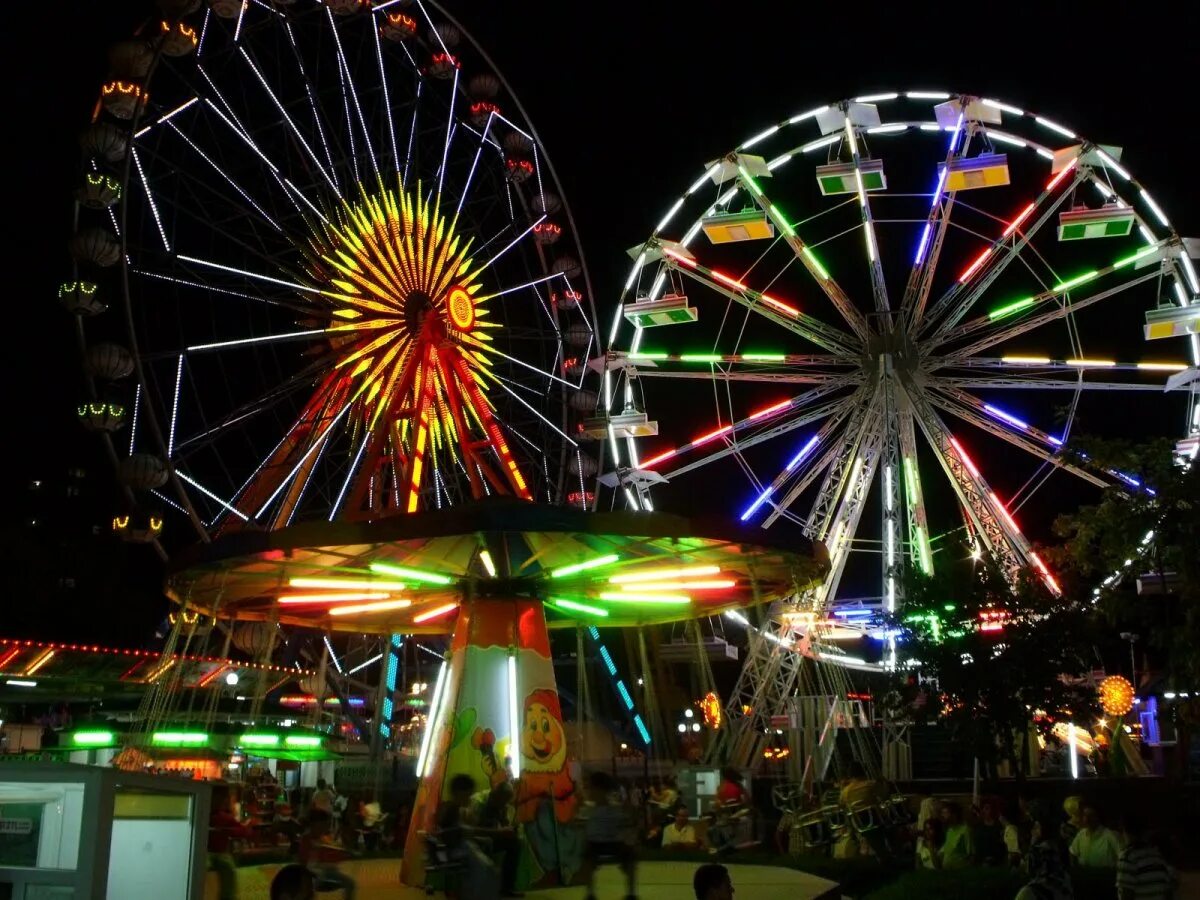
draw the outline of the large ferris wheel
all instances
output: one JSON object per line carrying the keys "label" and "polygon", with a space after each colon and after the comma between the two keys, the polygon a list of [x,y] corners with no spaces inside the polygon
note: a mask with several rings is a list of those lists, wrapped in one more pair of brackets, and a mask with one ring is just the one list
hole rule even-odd
{"label": "large ferris wheel", "polygon": [[[1012,570],[1032,566],[1054,594],[1060,585],[1019,524],[1019,507],[1034,496],[1053,507],[1076,487],[1148,489],[1128,473],[1100,468],[1070,449],[1075,422],[1127,416],[1173,436],[1200,431],[1193,373],[1200,357],[1192,306],[1200,289],[1192,257],[1200,248],[1177,235],[1162,205],[1126,166],[1121,148],[1093,142],[1063,124],[997,100],[933,91],[875,94],[820,106],[773,125],[709,164],[639,246],[608,336],[602,401],[610,415],[602,475],[615,504],[647,509],[689,490],[720,494],[720,484],[739,483],[733,513],[763,527],[794,527],[830,548],[832,572],[791,624],[801,632],[843,631],[897,606],[904,559],[929,574],[937,563],[938,538],[957,531]],[[1143,350],[1142,324],[1148,335],[1180,337]],[[826,658],[862,663],[831,647]]]}
{"label": "large ferris wheel", "polygon": [[436,3],[339,0],[317,3],[167,0],[132,40],[116,45],[85,147],[78,229],[71,244],[76,270],[59,295],[79,315],[95,397],[79,411],[86,425],[107,433],[135,506],[114,524],[140,539],[156,540],[173,507],[203,542],[233,531],[272,530],[307,520],[358,521],[462,505],[496,495],[556,504],[578,502],[577,441],[570,435],[571,399],[590,373],[567,360],[592,355],[594,313],[579,249],[555,174],[521,108],[478,45]]}

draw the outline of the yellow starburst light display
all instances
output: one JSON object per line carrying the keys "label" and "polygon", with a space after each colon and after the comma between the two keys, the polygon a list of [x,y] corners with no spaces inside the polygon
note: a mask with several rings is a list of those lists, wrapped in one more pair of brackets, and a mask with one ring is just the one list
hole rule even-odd
{"label": "yellow starburst light display", "polygon": [[330,335],[335,361],[313,400],[327,408],[346,405],[357,450],[353,464],[358,474],[347,481],[346,510],[360,510],[365,502],[378,511],[387,504],[410,513],[419,510],[421,486],[439,466],[462,465],[476,498],[489,489],[530,499],[528,487],[496,418],[486,387],[497,380],[492,371],[491,331],[501,326],[490,319],[481,280],[484,271],[470,257],[471,241],[456,233],[457,215],[449,221],[440,208],[440,195],[423,196],[419,182],[412,191],[361,187],[357,201],[344,201],[337,213],[317,225],[306,253],[309,281],[329,303]]}

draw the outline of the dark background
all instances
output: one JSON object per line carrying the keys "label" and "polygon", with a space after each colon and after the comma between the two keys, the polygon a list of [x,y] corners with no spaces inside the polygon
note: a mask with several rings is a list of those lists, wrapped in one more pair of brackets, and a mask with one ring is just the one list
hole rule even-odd
{"label": "dark background", "polygon": [[[585,4],[535,1],[522,3],[458,2],[448,10],[480,41],[520,97],[567,191],[587,255],[598,308],[605,323],[629,267],[624,249],[644,239],[672,200],[691,184],[703,163],[781,117],[838,98],[882,90],[941,89],[995,96],[1068,123],[1085,135],[1126,147],[1124,158],[1156,196],[1182,234],[1200,234],[1196,184],[1195,51],[1200,42],[1194,8],[1180,3],[1124,8],[1115,16],[1075,4],[804,4],[788,2]],[[151,3],[69,0],[10,12],[3,28],[6,226],[4,243],[8,332],[2,355],[5,406],[0,635],[138,644],[149,637],[166,608],[157,590],[160,574],[154,552],[106,539],[115,500],[113,480],[99,444],[75,425],[73,408],[83,390],[71,319],[55,302],[54,291],[66,266],[74,183],[79,170],[78,133],[85,126],[105,69],[105,50],[151,12]],[[68,569],[76,584],[61,583]]]}

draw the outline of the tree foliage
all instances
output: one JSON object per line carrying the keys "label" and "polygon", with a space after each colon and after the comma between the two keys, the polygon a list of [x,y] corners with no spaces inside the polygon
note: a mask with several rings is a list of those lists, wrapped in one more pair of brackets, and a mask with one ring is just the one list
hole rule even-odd
{"label": "tree foliage", "polygon": [[[1140,444],[1121,441],[1089,440],[1083,443],[1090,464],[1131,476],[1138,484],[1127,483],[1107,490],[1099,502],[1056,520],[1055,533],[1065,541],[1055,558],[1069,593],[1090,600],[1095,597],[1113,632],[1126,631],[1140,634],[1152,655],[1151,664],[1182,684],[1191,685],[1200,681],[1200,465],[1181,466],[1173,452],[1173,442],[1164,440]],[[1141,575],[1155,593],[1138,595],[1135,581]],[[1122,577],[1105,585],[1104,580],[1117,571]]]}
{"label": "tree foliage", "polygon": [[1094,691],[1082,676],[1091,670],[1087,610],[1083,604],[1051,595],[1034,571],[1007,574],[996,560],[986,556],[971,562],[964,547],[957,562],[940,564],[931,578],[911,571],[906,578],[905,600],[898,613],[901,659],[911,659],[911,666],[898,669],[900,685],[893,697],[903,714],[917,719],[941,718],[961,747],[986,762],[1009,761],[1016,771],[1028,771],[1020,749],[1035,711],[1043,710],[1052,718],[1086,715],[1094,702]]}

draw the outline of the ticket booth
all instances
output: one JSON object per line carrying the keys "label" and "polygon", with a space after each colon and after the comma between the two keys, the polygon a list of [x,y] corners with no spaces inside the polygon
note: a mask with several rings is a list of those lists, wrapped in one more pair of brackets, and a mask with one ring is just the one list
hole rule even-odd
{"label": "ticket booth", "polygon": [[210,786],[202,782],[76,764],[26,761],[0,764],[0,896],[6,900],[82,900],[145,897],[157,900],[200,900],[203,891]]}

